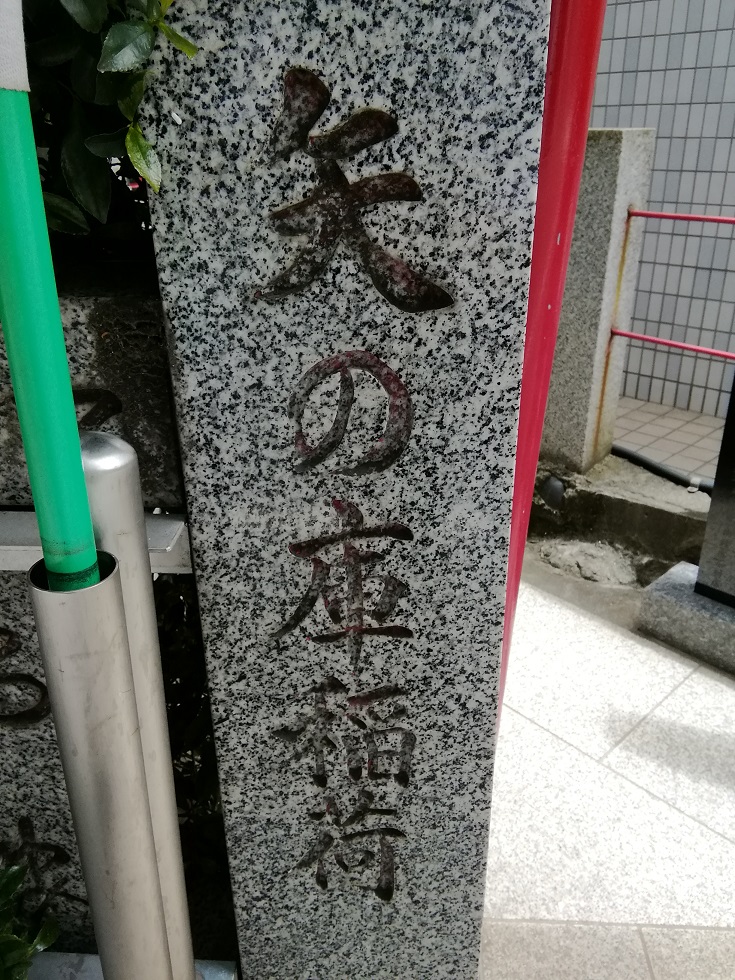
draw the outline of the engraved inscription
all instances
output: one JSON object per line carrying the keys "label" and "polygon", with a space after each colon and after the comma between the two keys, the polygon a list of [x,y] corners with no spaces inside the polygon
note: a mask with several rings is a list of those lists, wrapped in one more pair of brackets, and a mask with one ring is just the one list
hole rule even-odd
{"label": "engraved inscription", "polygon": [[[412,781],[416,736],[410,724],[407,689],[390,681],[377,687],[360,688],[359,679],[364,639],[378,637],[395,642],[414,637],[409,627],[390,622],[400,601],[410,593],[407,584],[391,574],[377,575],[372,571],[386,556],[369,548],[359,548],[355,542],[379,538],[406,542],[414,539],[411,530],[399,521],[366,526],[362,512],[352,503],[336,499],[331,502],[340,517],[341,530],[290,544],[291,554],[312,562],[312,579],[306,594],[286,622],[272,635],[278,640],[305,621],[321,597],[331,621],[340,629],[309,637],[313,643],[336,644],[348,654],[351,673],[341,677],[338,670],[306,691],[306,707],[274,728],[271,735],[285,745],[290,762],[307,768],[319,800],[305,815],[318,826],[311,844],[295,865],[297,869],[313,869],[316,884],[326,891],[332,872],[346,875],[355,886],[372,891],[381,901],[390,901],[395,893],[398,844],[407,836],[400,825],[399,800]],[[331,564],[319,555],[332,546],[341,546],[342,557]],[[372,603],[366,603],[364,584],[370,577],[379,581]],[[343,572],[343,585],[334,581],[335,570]],[[368,618],[378,626],[365,625]]]}
{"label": "engraved inscription", "polygon": [[[37,725],[50,714],[50,704],[45,684],[29,674],[22,672],[3,673],[0,669],[0,727],[24,728]],[[0,626],[0,661],[21,649],[20,643],[15,633]]]}
{"label": "engraved inscription", "polygon": [[406,705],[400,701],[407,692],[394,684],[350,696],[348,687],[334,676],[312,687],[309,694],[313,699],[310,710],[300,715],[290,723],[275,730],[272,734],[293,747],[292,758],[296,762],[309,755],[313,762],[312,778],[317,787],[326,788],[328,784],[327,760],[339,751],[335,726],[342,726],[341,740],[347,774],[354,783],[366,778],[371,781],[393,781],[405,788],[410,782],[412,757],[416,742],[415,735],[402,724],[407,715]]}
{"label": "engraved inscription", "polygon": [[[369,549],[359,549],[353,542],[364,539],[385,538],[401,541],[413,541],[413,534],[407,526],[398,522],[389,522],[370,527],[365,527],[362,513],[354,504],[334,498],[332,505],[341,518],[342,531],[290,544],[289,551],[296,557],[312,561],[312,578],[306,593],[292,614],[272,636],[278,640],[305,621],[321,596],[332,623],[343,628],[309,637],[315,643],[346,643],[353,671],[358,669],[364,638],[369,637],[412,638],[414,633],[407,627],[388,623],[401,599],[409,593],[408,585],[392,575],[374,575],[373,570],[385,557],[382,553]],[[382,590],[372,608],[365,609],[364,582],[369,576],[382,580]],[[334,544],[342,544],[342,559],[331,564],[316,554]],[[332,580],[333,566],[341,567],[345,574],[344,592]],[[366,617],[380,625],[374,626],[365,625]]]}
{"label": "engraved inscription", "polygon": [[[410,783],[412,757],[416,740],[407,722],[406,691],[393,684],[350,695],[348,686],[333,675],[306,692],[311,704],[307,710],[272,733],[290,748],[292,763],[309,757],[314,783],[323,793],[317,806],[308,813],[309,819],[318,825],[313,841],[297,863],[296,868],[313,868],[316,884],[327,890],[330,872],[345,873],[357,886],[373,891],[382,901],[391,901],[395,890],[396,843],[406,836],[400,826],[399,813],[400,796]],[[345,775],[358,794],[345,792]]]}
{"label": "engraved inscription", "polygon": [[[378,882],[371,889],[382,901],[391,901],[395,887],[395,854],[390,838],[404,838],[405,834],[400,829],[389,826],[379,826],[356,830],[346,830],[355,813],[343,822],[333,801],[327,798],[324,818],[328,828],[320,831],[314,843],[297,864],[297,868],[315,867],[315,881],[320,888],[327,889],[329,883],[326,860],[331,859],[336,867],[354,878],[356,872],[375,867]],[[371,815],[379,812],[365,808],[364,815]],[[370,886],[361,885],[364,889]]]}
{"label": "engraved inscription", "polygon": [[31,818],[22,816],[17,823],[18,833],[14,841],[0,841],[0,862],[3,866],[22,865],[27,868],[27,874],[20,892],[20,907],[23,915],[41,915],[48,911],[53,912],[58,902],[63,901],[87,906],[86,899],[68,891],[69,875],[65,870],[71,860],[70,854],[61,846],[38,841]]}
{"label": "engraved inscription", "polygon": [[[324,359],[313,366],[303,375],[289,401],[289,415],[296,425],[294,440],[295,450],[300,458],[294,468],[296,472],[304,472],[325,460],[337,449],[344,439],[354,399],[354,385],[350,370],[360,369],[369,373],[381,384],[388,397],[388,411],[385,429],[377,443],[353,465],[343,468],[340,472],[354,475],[385,470],[400,457],[409,442],[413,420],[412,404],[408,390],[397,374],[375,355],[365,351],[347,351]],[[334,374],[340,375],[340,395],[334,420],[328,432],[313,446],[308,443],[302,428],[302,420],[310,395],[316,387]]]}
{"label": "engraved inscription", "polygon": [[345,122],[325,134],[309,135],[326,108],[331,98],[330,90],[316,74],[304,68],[292,68],[285,75],[283,109],[274,127],[271,143],[274,158],[288,160],[293,152],[302,151],[313,160],[318,184],[306,199],[271,212],[269,218],[274,229],[283,236],[306,238],[291,266],[254,293],[256,297],[272,302],[304,289],[325,273],[340,241],[349,249],[383,297],[403,312],[419,313],[453,306],[453,298],[448,292],[372,241],[366,231],[360,215],[367,209],[381,203],[422,200],[422,192],[416,181],[406,173],[379,174],[350,183],[337,161],[346,159],[397,134],[398,124],[395,118],[383,110],[366,108],[356,112]]}
{"label": "engraved inscription", "polygon": [[83,406],[88,406],[78,419],[78,425],[83,428],[94,429],[101,425],[121,412],[123,407],[119,398],[112,392],[105,389],[82,387],[74,387],[73,392],[74,403],[76,407]]}

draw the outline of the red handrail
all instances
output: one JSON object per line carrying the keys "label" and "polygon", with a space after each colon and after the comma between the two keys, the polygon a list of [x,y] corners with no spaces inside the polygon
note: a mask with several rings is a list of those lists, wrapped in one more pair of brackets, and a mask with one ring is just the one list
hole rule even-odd
{"label": "red handrail", "polygon": [[628,338],[648,343],[680,349],[693,353],[723,358],[723,359],[735,361],[735,353],[720,350],[668,339],[652,337],[651,336],[628,331],[624,331],[613,328],[611,334]]}
{"label": "red handrail", "polygon": [[720,216],[688,214],[651,211],[635,209],[630,208],[628,212],[629,217],[642,217],[658,219],[671,220],[696,221],[708,223],[735,224],[735,216]]}

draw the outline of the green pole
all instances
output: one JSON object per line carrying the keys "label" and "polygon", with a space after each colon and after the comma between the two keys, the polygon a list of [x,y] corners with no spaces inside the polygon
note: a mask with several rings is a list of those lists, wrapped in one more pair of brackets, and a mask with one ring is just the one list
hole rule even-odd
{"label": "green pole", "polygon": [[50,588],[57,591],[83,588],[99,581],[95,543],[81,460],[81,451],[43,202],[27,92],[0,89],[0,315],[45,562]]}

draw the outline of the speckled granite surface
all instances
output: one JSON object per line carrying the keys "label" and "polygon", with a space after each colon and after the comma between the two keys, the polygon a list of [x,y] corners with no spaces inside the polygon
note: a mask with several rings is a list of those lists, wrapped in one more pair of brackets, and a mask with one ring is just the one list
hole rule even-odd
{"label": "speckled granite surface", "polygon": [[56,948],[83,952],[96,949],[72,824],[68,800],[43,678],[43,671],[24,574],[0,573],[0,864],[25,863],[29,868],[21,893],[23,914],[31,914],[46,903],[61,925],[61,938]]}
{"label": "speckled granite surface", "polygon": [[154,203],[159,269],[170,340],[244,974],[253,978],[470,978],[477,971],[515,432],[530,254],[547,25],[544,0],[458,4],[436,2],[358,5],[322,1],[278,4],[191,0],[176,6],[176,17],[204,49],[192,65],[177,57],[159,64],[162,92],[147,121],[166,160],[164,189]]}
{"label": "speckled granite surface", "polygon": [[630,330],[643,240],[643,221],[633,220],[626,224],[628,208],[647,208],[656,130],[640,129],[595,129],[589,130],[567,275],[541,446],[541,458],[559,461],[580,474],[608,456],[613,441],[618,402],[627,351],[627,340],[618,337],[610,344],[610,324],[621,330]]}
{"label": "speckled granite surface", "polygon": [[[128,441],[138,453],[145,506],[181,509],[183,505],[176,436],[173,424],[169,375],[163,333],[161,304],[157,298],[127,297],[67,297],[61,297],[60,305],[78,417],[83,427],[112,433]],[[4,347],[0,343],[0,507],[10,505],[31,506],[30,489]]]}

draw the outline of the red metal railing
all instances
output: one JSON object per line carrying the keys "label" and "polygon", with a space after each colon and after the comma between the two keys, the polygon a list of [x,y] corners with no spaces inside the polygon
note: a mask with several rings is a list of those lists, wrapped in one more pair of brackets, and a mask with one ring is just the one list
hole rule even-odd
{"label": "red metal railing", "polygon": [[[624,337],[646,343],[678,349],[691,353],[721,358],[726,360],[735,361],[735,353],[688,343],[622,330],[612,327],[611,335]],[[652,211],[629,208],[627,221],[634,217],[638,217],[658,219],[735,225],[735,216],[719,216]]]}
{"label": "red metal railing", "polygon": [[649,343],[683,350],[688,352],[722,358],[728,360],[735,361],[735,353],[720,350],[663,338],[655,338],[648,335],[628,331],[624,331],[613,328],[611,334]]}
{"label": "red metal railing", "polygon": [[628,212],[629,217],[642,217],[666,220],[698,221],[708,223],[735,224],[735,217],[727,216],[719,216],[687,214],[641,210],[631,208]]}

